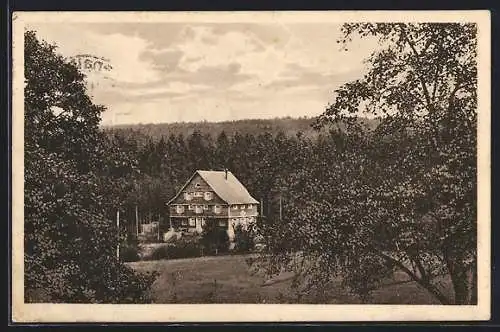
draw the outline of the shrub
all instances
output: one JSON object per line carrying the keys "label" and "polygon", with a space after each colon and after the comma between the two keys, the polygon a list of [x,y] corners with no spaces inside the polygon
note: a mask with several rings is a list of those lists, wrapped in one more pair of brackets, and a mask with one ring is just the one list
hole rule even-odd
{"label": "shrub", "polygon": [[253,236],[254,236],[252,231],[251,228],[245,228],[240,225],[239,225],[235,227],[235,251],[241,253],[246,253],[251,251],[254,247],[254,241]]}
{"label": "shrub", "polygon": [[201,236],[200,242],[203,246],[205,254],[221,253],[229,251],[229,237],[226,230],[217,226],[214,222],[208,222]]}
{"label": "shrub", "polygon": [[151,260],[170,259],[187,258],[200,257],[202,252],[202,247],[199,242],[199,238],[195,237],[190,238],[184,237],[179,239],[174,243],[170,244],[170,243],[156,249],[153,253],[150,258]]}
{"label": "shrub", "polygon": [[163,246],[156,248],[150,256],[145,258],[147,260],[158,260],[171,258],[169,256],[169,252],[170,246],[166,245],[164,246]]}
{"label": "shrub", "polygon": [[140,260],[140,259],[137,246],[132,244],[125,244],[120,247],[120,260],[124,262],[132,262]]}

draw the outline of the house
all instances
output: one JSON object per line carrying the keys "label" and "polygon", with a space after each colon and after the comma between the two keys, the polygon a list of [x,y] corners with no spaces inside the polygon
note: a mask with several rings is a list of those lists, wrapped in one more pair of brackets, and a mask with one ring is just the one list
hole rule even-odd
{"label": "house", "polygon": [[167,204],[169,208],[170,216],[170,227],[176,230],[181,230],[196,233],[201,233],[205,225],[209,223],[214,223],[219,227],[226,229],[230,238],[234,237],[234,227],[241,224],[244,228],[256,222],[258,214],[258,208],[259,202],[254,198],[250,194],[242,183],[228,170],[222,171],[209,171],[197,170],[180,190]]}

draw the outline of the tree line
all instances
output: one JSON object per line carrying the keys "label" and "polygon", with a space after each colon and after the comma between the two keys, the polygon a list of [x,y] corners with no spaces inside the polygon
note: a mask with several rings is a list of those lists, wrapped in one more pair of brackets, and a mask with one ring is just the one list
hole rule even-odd
{"label": "tree line", "polygon": [[112,195],[118,199],[123,210],[129,211],[128,215],[132,216],[136,205],[142,210],[150,211],[155,215],[167,216],[166,204],[181,188],[196,170],[230,170],[247,188],[254,197],[263,203],[262,212],[267,216],[274,216],[277,212],[277,201],[280,195],[284,195],[286,179],[297,170],[305,168],[316,167],[316,164],[335,163],[328,152],[331,147],[333,134],[323,133],[314,138],[307,137],[300,132],[295,135],[287,135],[283,132],[265,132],[242,135],[238,133],[229,136],[223,131],[215,137],[209,134],[202,134],[197,130],[185,138],[184,134],[163,136],[157,140],[149,138],[142,145],[139,133],[109,132],[106,137],[108,154],[112,164],[125,166],[113,167],[109,176],[122,180],[121,186],[114,188],[116,192]]}

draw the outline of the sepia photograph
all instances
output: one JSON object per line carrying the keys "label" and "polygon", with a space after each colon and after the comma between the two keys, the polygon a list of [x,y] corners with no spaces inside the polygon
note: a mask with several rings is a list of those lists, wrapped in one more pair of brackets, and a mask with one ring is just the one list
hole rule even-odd
{"label": "sepia photograph", "polygon": [[149,321],[275,321],[478,320],[490,318],[490,12],[329,12],[119,12],[17,12],[13,14],[12,279],[13,320],[22,322]]}

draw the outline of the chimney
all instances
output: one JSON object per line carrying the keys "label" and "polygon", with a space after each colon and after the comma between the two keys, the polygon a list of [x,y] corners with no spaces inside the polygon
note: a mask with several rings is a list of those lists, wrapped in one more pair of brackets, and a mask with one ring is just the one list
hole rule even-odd
{"label": "chimney", "polygon": [[224,168],[225,176],[225,180],[227,180],[228,171],[227,168]]}

